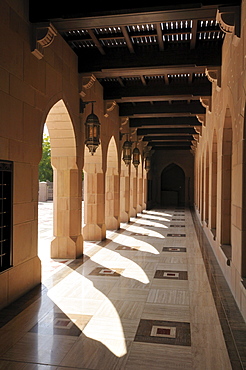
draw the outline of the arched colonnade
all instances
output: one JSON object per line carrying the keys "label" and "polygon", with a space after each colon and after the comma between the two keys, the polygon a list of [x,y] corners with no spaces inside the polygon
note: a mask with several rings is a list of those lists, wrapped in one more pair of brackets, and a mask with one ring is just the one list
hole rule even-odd
{"label": "arched colonnade", "polygon": [[[137,169],[131,164],[127,167],[122,159],[122,145],[124,140],[119,140],[118,127],[115,123],[115,119],[119,121],[118,112],[114,116],[115,133],[111,126],[111,122],[106,122],[106,117],[102,115],[100,109],[96,112],[101,122],[101,142],[94,155],[90,154],[84,143],[83,136],[85,118],[89,111],[90,107],[86,108],[81,117],[81,141],[79,142],[78,134],[74,128],[73,121],[63,99],[59,99],[48,112],[43,123],[46,123],[49,132],[51,147],[51,161],[54,172],[54,195],[53,218],[53,228],[54,238],[51,244],[51,258],[75,258],[83,254],[83,240],[90,240],[99,241],[106,238],[106,230],[118,230],[121,222],[126,223],[139,212],[146,208],[146,172],[143,167],[142,157]],[[82,229],[82,172],[84,177],[84,226]],[[143,156],[143,151],[140,143],[139,148]]]}

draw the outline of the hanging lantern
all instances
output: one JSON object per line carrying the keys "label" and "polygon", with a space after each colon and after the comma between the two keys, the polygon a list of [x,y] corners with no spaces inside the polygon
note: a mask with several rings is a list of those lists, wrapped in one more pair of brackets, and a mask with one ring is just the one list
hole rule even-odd
{"label": "hanging lantern", "polygon": [[90,153],[93,155],[100,144],[100,123],[98,117],[94,114],[93,109],[93,102],[92,104],[92,110],[91,114],[87,117],[85,124],[86,129],[85,136],[86,137],[85,144],[88,148]]}
{"label": "hanging lantern", "polygon": [[147,173],[148,173],[151,167],[151,161],[150,156],[147,156],[145,159],[145,169]]}
{"label": "hanging lantern", "polygon": [[126,166],[130,166],[129,165],[131,161],[131,149],[132,143],[128,140],[126,140],[123,145],[122,150],[123,148],[123,156],[122,158]]}
{"label": "hanging lantern", "polygon": [[133,151],[133,160],[132,162],[136,169],[137,169],[137,168],[140,163],[140,152],[138,148],[136,146]]}

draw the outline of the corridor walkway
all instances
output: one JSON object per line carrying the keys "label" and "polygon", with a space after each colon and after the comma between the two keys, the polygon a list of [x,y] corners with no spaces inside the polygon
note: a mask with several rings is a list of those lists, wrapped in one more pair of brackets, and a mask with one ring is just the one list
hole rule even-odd
{"label": "corridor walkway", "polygon": [[[229,327],[230,333],[226,333],[224,322],[231,324],[218,308],[222,297],[210,283],[206,269],[208,265],[205,254],[201,252],[190,210],[181,208],[177,209],[145,211],[129,224],[124,224],[120,230],[110,234],[110,238],[103,242],[93,243],[85,242],[85,256],[78,260],[54,261],[54,271],[47,270],[43,278],[43,284],[0,312],[0,370],[51,370],[99,369],[144,370],[175,369],[216,370],[243,369],[243,351],[245,347],[245,326],[235,306],[233,312],[226,310],[228,317],[233,315],[237,331],[241,337],[236,348],[235,340],[230,338],[233,327]],[[220,275],[218,267],[214,266],[216,274]]]}

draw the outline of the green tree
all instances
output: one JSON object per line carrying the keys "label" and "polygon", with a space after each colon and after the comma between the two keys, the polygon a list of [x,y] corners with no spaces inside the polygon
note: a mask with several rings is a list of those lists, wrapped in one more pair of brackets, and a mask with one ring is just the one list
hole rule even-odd
{"label": "green tree", "polygon": [[45,134],[43,138],[42,151],[42,158],[39,164],[39,181],[48,181],[52,182],[53,180],[53,170],[51,164],[51,154],[50,141],[50,137],[46,135]]}

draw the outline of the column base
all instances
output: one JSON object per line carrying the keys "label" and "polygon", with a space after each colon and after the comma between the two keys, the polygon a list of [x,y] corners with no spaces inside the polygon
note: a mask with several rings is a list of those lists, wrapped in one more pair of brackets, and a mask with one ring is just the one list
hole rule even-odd
{"label": "column base", "polygon": [[128,223],[130,220],[130,216],[128,212],[122,212],[121,215],[121,220],[119,220],[123,223]]}
{"label": "column base", "polygon": [[83,234],[84,240],[93,241],[101,241],[105,239],[106,239],[106,225],[104,224],[86,224],[83,229]]}
{"label": "column base", "polygon": [[78,235],[80,236],[74,236],[69,237],[61,236],[57,236],[51,243],[51,258],[59,258],[63,259],[64,258],[75,259],[79,257],[83,254],[83,239],[82,235]]}
{"label": "column base", "polygon": [[112,218],[107,218],[106,223],[106,229],[109,230],[118,230],[120,227],[120,223],[118,217],[110,217]]}

